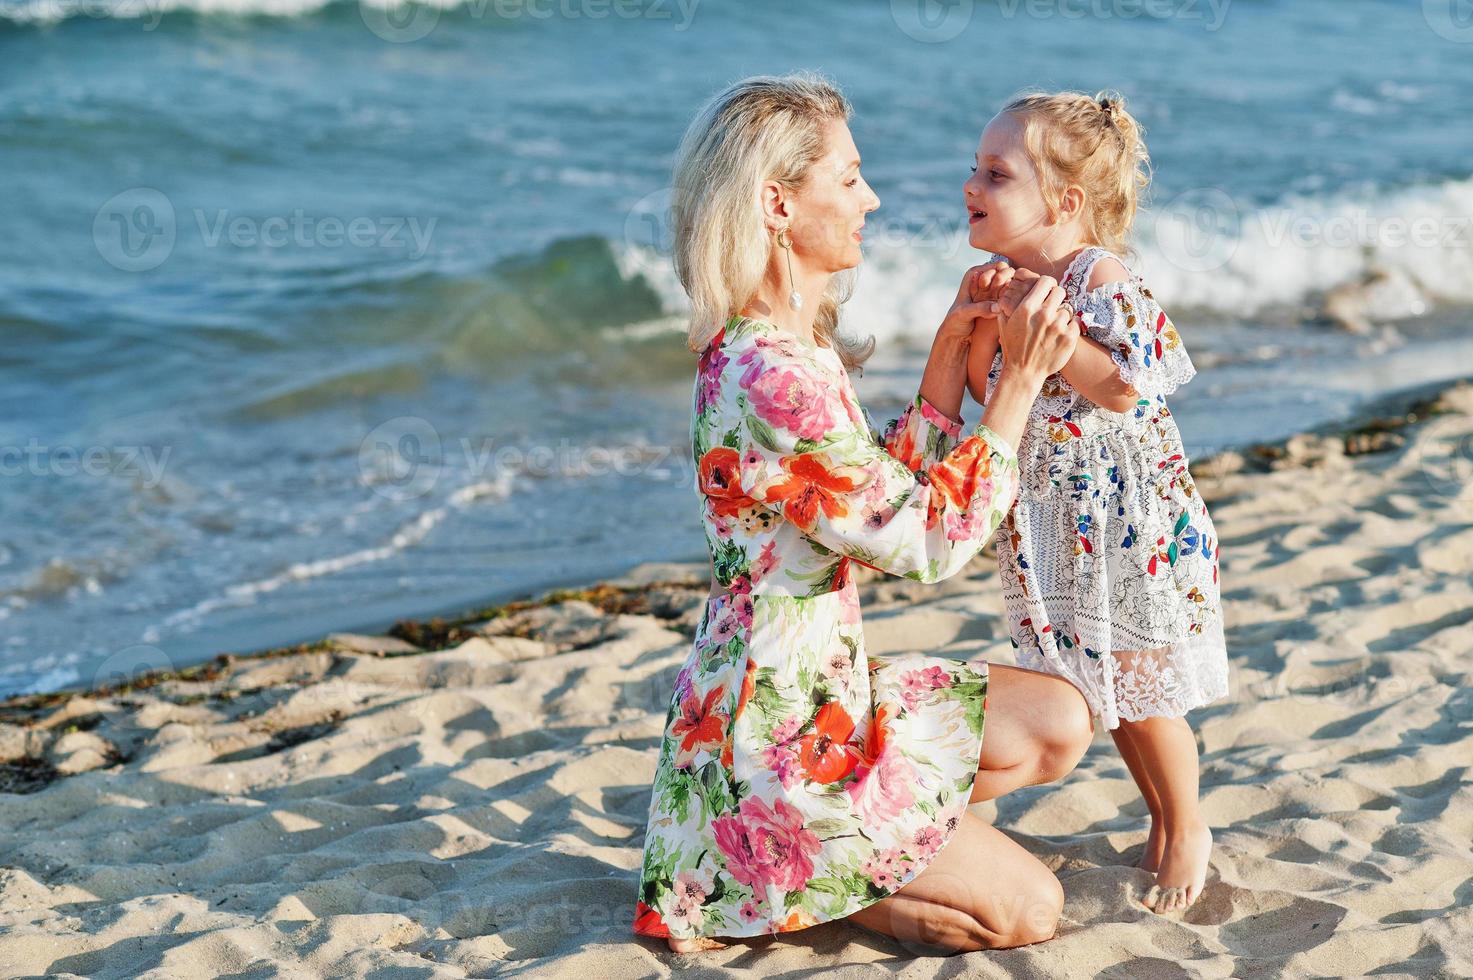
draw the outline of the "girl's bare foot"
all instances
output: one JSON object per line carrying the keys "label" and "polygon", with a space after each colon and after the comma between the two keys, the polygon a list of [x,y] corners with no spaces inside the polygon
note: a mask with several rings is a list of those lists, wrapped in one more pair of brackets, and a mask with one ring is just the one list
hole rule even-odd
{"label": "girl's bare foot", "polygon": [[1184,910],[1194,902],[1204,888],[1213,840],[1210,830],[1204,822],[1198,822],[1179,834],[1173,829],[1166,838],[1164,851],[1155,882],[1143,902],[1146,906],[1159,914]]}
{"label": "girl's bare foot", "polygon": [[1158,871],[1164,852],[1164,843],[1165,837],[1162,831],[1162,821],[1152,816],[1148,836],[1141,858],[1137,863],[1137,867],[1153,873]]}
{"label": "girl's bare foot", "polygon": [[685,954],[726,948],[726,944],[722,943],[711,937],[700,936],[688,939],[679,939],[671,936],[667,940],[668,946],[674,953]]}

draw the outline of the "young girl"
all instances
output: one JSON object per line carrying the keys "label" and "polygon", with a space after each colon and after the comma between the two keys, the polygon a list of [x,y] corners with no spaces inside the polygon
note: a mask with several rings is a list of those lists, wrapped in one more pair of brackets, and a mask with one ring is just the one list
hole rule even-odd
{"label": "young girl", "polygon": [[[1019,665],[1064,676],[1078,687],[1112,736],[1148,805],[1152,823],[1140,866],[1157,874],[1145,904],[1158,913],[1187,908],[1204,887],[1213,837],[1198,808],[1198,758],[1195,737],[1184,715],[1229,693],[1218,578],[1218,537],[1195,483],[1165,396],[1196,373],[1176,330],[1143,283],[1120,258],[1150,168],[1139,125],[1113,93],[1094,97],[1072,92],[1016,98],[989,122],[981,137],[973,175],[965,185],[972,244],[1010,262],[993,288],[1006,311],[1039,274],[1055,278],[1077,315],[1082,335],[1071,360],[1043,385],[1018,449],[1023,486],[997,537],[1007,619]],[[976,332],[969,357],[969,390],[983,405],[991,398],[1001,368],[996,345]]]}

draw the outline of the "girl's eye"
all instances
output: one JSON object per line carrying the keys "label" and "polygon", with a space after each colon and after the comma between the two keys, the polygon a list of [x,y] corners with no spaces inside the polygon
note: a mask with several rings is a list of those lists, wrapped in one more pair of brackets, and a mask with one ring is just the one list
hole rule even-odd
{"label": "girl's eye", "polygon": [[857,186],[858,178],[852,179],[846,183],[846,186],[851,187]]}

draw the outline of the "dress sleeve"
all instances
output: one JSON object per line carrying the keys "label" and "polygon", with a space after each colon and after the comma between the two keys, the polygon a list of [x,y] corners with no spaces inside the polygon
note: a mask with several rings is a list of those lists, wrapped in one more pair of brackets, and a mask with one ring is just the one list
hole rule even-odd
{"label": "dress sleeve", "polygon": [[754,347],[743,356],[747,366],[741,378],[737,492],[787,519],[814,543],[887,573],[930,583],[955,575],[983,547],[1004,518],[1018,491],[1018,466],[1015,449],[985,425],[978,424],[969,435],[932,462],[927,459],[952,437],[938,420],[961,429],[919,397],[885,430],[883,447],[846,410],[838,394],[839,380],[811,358],[785,355],[772,348]]}
{"label": "dress sleeve", "polygon": [[963,431],[963,424],[948,417],[918,393],[897,418],[890,420],[882,430],[876,429],[867,411],[861,408],[868,423],[874,443],[904,462],[914,472],[931,466],[943,459],[955,446]]}
{"label": "dress sleeve", "polygon": [[1146,287],[1135,280],[1105,283],[1085,295],[1079,313],[1088,335],[1109,348],[1123,381],[1131,385],[1144,397],[1169,394],[1195,376],[1196,370],[1174,325]]}

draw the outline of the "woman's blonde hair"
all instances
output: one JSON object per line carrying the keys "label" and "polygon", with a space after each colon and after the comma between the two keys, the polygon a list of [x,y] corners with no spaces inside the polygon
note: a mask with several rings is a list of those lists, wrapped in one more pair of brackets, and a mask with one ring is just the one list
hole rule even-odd
{"label": "woman's blonde hair", "polygon": [[[708,101],[688,127],[678,149],[673,171],[672,212],[675,269],[692,305],[687,343],[693,352],[702,352],[731,316],[740,312],[756,294],[767,268],[771,243],[758,193],[763,182],[775,179],[790,188],[802,187],[813,164],[825,154],[825,128],[832,120],[849,120],[853,110],[836,84],[815,73],[799,72],[778,77],[757,75],[734,83]],[[862,344],[837,335],[839,308],[853,286],[848,271],[834,275],[820,301],[814,328],[815,338],[832,346],[847,368],[856,368],[873,352],[873,338]]]}
{"label": "woman's blonde hair", "polygon": [[1151,180],[1150,162],[1140,123],[1126,110],[1123,96],[1107,89],[1092,96],[1080,92],[1030,93],[1014,98],[1001,110],[1015,116],[1021,123],[1025,148],[1038,172],[1050,217],[1057,217],[1059,203],[1067,186],[1078,185],[1086,194],[1083,228],[1090,241],[1123,257],[1130,248],[1129,234],[1140,200]]}

